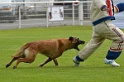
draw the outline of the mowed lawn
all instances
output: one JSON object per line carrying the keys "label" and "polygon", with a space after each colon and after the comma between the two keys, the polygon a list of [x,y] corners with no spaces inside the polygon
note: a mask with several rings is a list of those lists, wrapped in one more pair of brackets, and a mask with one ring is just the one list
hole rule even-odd
{"label": "mowed lawn", "polygon": [[77,55],[78,53],[79,52],[73,49],[65,52],[64,52],[62,56],[58,58],[59,66],[54,66],[54,64],[52,61],[44,66],[45,67],[38,67],[38,66],[41,62],[45,61],[46,57],[44,55],[38,54],[35,60],[32,64],[24,63],[20,63],[17,69],[12,69],[16,62],[13,63],[9,68],[5,68],[6,64],[11,60],[11,57],[24,43],[39,40],[41,40],[57,38],[67,38],[70,36],[74,36],[86,41],[87,42],[83,45],[80,45],[79,48],[82,49],[88,42],[91,38],[92,34],[92,27],[88,26],[59,26],[60,27],[39,28],[41,27],[33,28],[18,29],[4,30],[0,30],[0,81],[3,82],[123,82],[124,78],[124,53],[120,54],[122,55],[115,61],[117,62],[122,66],[118,67],[113,67],[109,65],[104,64],[104,62],[103,61],[109,48],[111,44],[111,41],[107,40],[91,55],[86,61],[82,62],[80,66],[79,67],[75,67],[72,61],[73,57]]}

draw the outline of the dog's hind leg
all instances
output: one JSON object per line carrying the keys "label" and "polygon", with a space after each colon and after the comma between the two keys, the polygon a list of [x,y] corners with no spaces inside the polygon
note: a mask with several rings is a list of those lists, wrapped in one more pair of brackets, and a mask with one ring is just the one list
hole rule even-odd
{"label": "dog's hind leg", "polygon": [[6,66],[7,69],[13,62],[19,58],[20,57],[13,57],[13,58]]}
{"label": "dog's hind leg", "polygon": [[19,63],[23,62],[27,63],[31,63],[35,60],[33,59],[23,58],[19,58],[15,66],[13,66],[13,69],[18,68],[16,67],[20,64]]}
{"label": "dog's hind leg", "polygon": [[53,59],[55,66],[59,66],[58,65],[57,59]]}
{"label": "dog's hind leg", "polygon": [[39,65],[37,66],[42,67],[43,66],[52,60],[50,57],[46,60],[46,61]]}
{"label": "dog's hind leg", "polygon": [[18,68],[16,67],[20,64],[19,63],[23,62],[27,63],[31,63],[34,62],[35,59],[37,54],[37,51],[36,51],[31,48],[27,48],[29,49],[26,49],[24,53],[25,55],[25,57],[23,58],[18,58],[17,61],[16,65],[12,68],[15,69],[13,68]]}

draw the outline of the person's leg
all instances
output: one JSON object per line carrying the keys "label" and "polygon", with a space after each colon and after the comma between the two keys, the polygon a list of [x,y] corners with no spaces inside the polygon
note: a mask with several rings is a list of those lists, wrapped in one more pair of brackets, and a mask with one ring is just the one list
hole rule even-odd
{"label": "person's leg", "polygon": [[74,57],[73,61],[75,64],[75,66],[78,66],[80,62],[81,62],[87,59],[98,47],[102,44],[105,39],[100,37],[93,37],[84,48],[80,51],[78,55]]}
{"label": "person's leg", "polygon": [[115,51],[111,50],[111,47],[110,50],[109,49],[105,59],[104,60],[105,64],[109,64],[113,66],[118,66],[116,67],[121,66],[119,64],[114,61],[115,60],[119,57],[122,52],[122,50],[113,50]]}
{"label": "person's leg", "polygon": [[111,24],[107,23],[105,24],[109,26],[109,27],[107,28],[111,30],[108,30],[108,33],[106,38],[107,38],[113,41],[111,46],[107,53],[106,58],[104,60],[105,63],[108,64],[112,65],[113,66],[121,66],[114,61],[115,60],[119,57],[122,52],[123,47],[124,43],[123,44],[124,40],[124,34],[120,29],[116,27],[112,24],[110,23]]}
{"label": "person's leg", "polygon": [[121,65],[117,63],[113,60],[116,60],[120,55],[122,51],[118,51],[118,52],[108,50],[108,52],[106,58],[104,60],[105,64],[109,64],[113,66],[116,66],[117,67]]}
{"label": "person's leg", "polygon": [[105,23],[101,24],[100,24],[94,27],[93,26],[93,31],[92,38],[87,44],[78,54],[78,55],[73,58],[73,62],[75,63],[75,66],[78,66],[80,62],[84,61],[85,60],[91,55],[92,55],[93,52],[102,44],[105,39],[103,35],[102,37],[102,33],[106,28],[104,27],[107,27],[103,24]]}

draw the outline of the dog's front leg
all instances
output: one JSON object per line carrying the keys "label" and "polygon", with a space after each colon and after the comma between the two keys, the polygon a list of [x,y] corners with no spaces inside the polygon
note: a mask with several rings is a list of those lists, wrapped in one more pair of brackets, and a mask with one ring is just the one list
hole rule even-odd
{"label": "dog's front leg", "polygon": [[58,65],[57,59],[53,59],[55,66],[59,66]]}
{"label": "dog's front leg", "polygon": [[39,65],[37,66],[42,67],[43,66],[52,60],[50,57],[46,60],[46,61]]}

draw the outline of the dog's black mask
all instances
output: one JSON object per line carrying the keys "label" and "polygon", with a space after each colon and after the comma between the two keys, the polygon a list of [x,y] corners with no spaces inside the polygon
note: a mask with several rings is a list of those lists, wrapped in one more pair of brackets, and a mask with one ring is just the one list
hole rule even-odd
{"label": "dog's black mask", "polygon": [[85,41],[78,39],[80,38],[73,37],[69,37],[69,40],[73,41],[71,42],[75,44],[74,45],[73,48],[79,51],[78,45],[86,43],[85,42]]}

